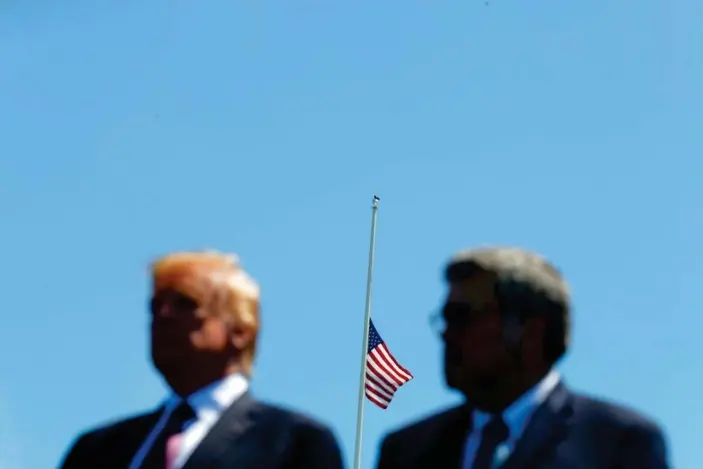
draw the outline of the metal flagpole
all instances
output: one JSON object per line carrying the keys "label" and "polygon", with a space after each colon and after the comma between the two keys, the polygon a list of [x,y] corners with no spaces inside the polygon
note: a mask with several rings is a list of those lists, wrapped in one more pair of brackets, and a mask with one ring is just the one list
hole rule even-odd
{"label": "metal flagpole", "polygon": [[360,373],[357,415],[355,450],[353,469],[361,469],[362,437],[365,396],[365,382],[368,342],[369,327],[371,311],[372,285],[375,248],[376,226],[379,198],[374,194],[373,199],[370,244],[368,266],[363,337],[362,344],[361,368]]}

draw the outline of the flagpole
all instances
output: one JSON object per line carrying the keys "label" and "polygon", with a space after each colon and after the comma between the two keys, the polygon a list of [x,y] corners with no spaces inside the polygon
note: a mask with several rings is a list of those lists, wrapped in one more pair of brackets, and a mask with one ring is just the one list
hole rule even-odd
{"label": "flagpole", "polygon": [[353,469],[361,469],[362,437],[365,396],[366,369],[369,327],[371,312],[371,305],[373,274],[375,248],[376,228],[379,199],[375,194],[373,198],[371,228],[370,246],[369,253],[367,278],[365,308],[364,325],[363,335],[358,398],[356,432],[354,462]]}

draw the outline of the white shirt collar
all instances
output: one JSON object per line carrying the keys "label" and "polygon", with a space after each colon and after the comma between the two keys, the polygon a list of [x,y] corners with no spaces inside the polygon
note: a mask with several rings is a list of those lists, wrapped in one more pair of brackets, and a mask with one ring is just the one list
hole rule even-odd
{"label": "white shirt collar", "polygon": [[[187,397],[188,404],[192,407],[195,413],[200,417],[205,413],[209,414],[213,413],[218,416],[244,394],[248,389],[249,383],[247,378],[243,374],[236,373],[227,376],[204,387]],[[176,407],[183,399],[173,394],[168,400],[165,407],[170,410]]]}
{"label": "white shirt collar", "polygon": [[[240,374],[232,374],[197,391],[187,398],[188,403],[193,409],[196,415],[196,419],[186,425],[191,430],[185,429],[184,436],[176,463],[179,468],[216,422],[225,410],[244,394],[248,388],[248,379]],[[138,469],[154,443],[158,435],[163,429],[176,406],[182,402],[182,398],[172,394],[164,403],[163,411],[157,422],[130,463],[129,469]]]}
{"label": "white shirt collar", "polygon": [[[502,416],[504,421],[510,430],[509,441],[514,442],[518,440],[525,428],[535,410],[540,406],[559,383],[561,379],[560,375],[556,370],[552,370],[539,382],[532,388],[521,396],[515,401],[503,412]],[[473,428],[472,432],[480,432],[485,425],[492,419],[492,415],[476,409],[473,414]]]}

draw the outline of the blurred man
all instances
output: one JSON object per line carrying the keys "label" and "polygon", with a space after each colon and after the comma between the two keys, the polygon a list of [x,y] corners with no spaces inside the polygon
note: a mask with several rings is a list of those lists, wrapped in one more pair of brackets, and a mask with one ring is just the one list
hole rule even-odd
{"label": "blurred man", "polygon": [[445,271],[450,290],[438,321],[444,345],[444,369],[447,386],[464,394],[467,404],[438,413],[387,436],[381,446],[378,469],[664,469],[668,467],[665,442],[660,428],[648,419],[624,407],[576,394],[567,388],[554,366],[567,351],[570,325],[569,290],[559,272],[541,256],[520,249],[495,247],[461,252],[452,259]]}
{"label": "blurred man", "polygon": [[61,467],[66,469],[339,469],[343,467],[339,448],[335,438],[329,429],[308,417],[256,401],[247,391],[255,355],[259,325],[259,287],[241,268],[235,258],[212,252],[172,254],[157,260],[153,266],[153,295],[151,301],[151,352],[153,363],[173,392],[172,396],[156,410],[111,424],[81,435],[67,454]]}

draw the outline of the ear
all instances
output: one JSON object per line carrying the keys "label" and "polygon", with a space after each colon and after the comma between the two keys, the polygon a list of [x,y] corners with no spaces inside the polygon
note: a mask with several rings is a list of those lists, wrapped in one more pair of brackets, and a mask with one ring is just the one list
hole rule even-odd
{"label": "ear", "polygon": [[524,325],[522,341],[523,352],[532,360],[543,360],[544,342],[544,336],[546,328],[546,321],[544,317],[538,316],[533,316],[528,318]]}
{"label": "ear", "polygon": [[251,329],[242,325],[237,325],[230,328],[230,342],[234,348],[240,351],[245,349],[254,339],[254,335]]}

